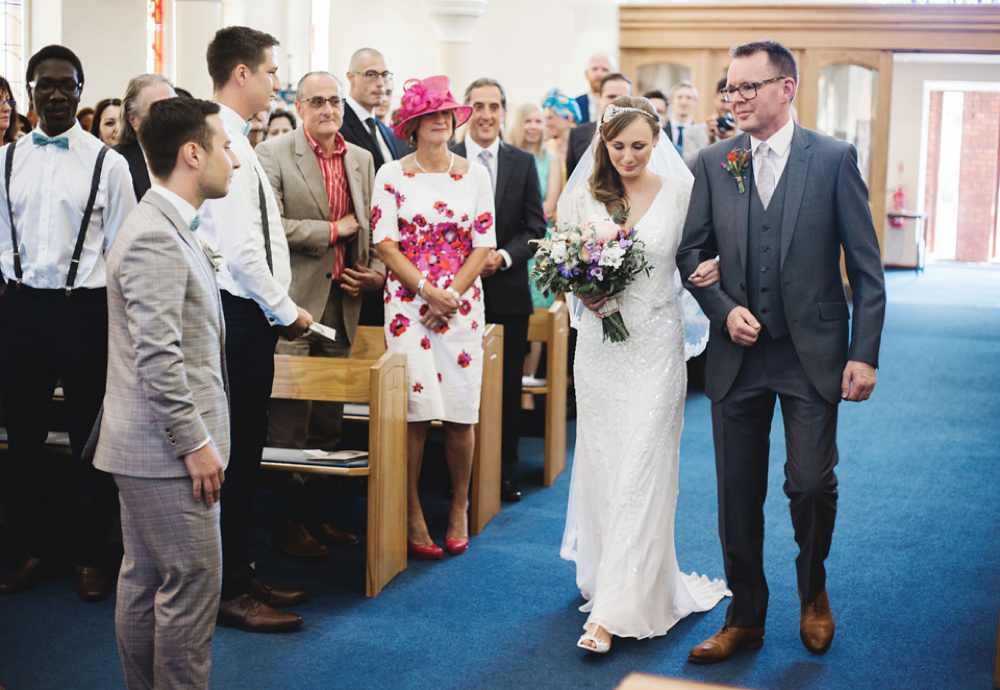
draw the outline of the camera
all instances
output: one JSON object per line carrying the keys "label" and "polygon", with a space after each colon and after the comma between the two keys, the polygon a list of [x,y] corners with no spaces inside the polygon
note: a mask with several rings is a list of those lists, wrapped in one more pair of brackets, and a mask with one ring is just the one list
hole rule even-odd
{"label": "camera", "polygon": [[717,118],[717,127],[719,132],[727,132],[735,129],[734,119],[730,113],[725,116]]}

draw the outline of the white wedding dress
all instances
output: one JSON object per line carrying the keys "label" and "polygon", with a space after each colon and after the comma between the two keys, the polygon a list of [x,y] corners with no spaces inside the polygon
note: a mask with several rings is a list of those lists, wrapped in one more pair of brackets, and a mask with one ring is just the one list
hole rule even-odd
{"label": "white wedding dress", "polygon": [[[674,260],[692,187],[690,180],[667,177],[649,209],[635,227],[652,268],[648,277],[642,272],[619,297],[620,310],[630,335],[624,343],[603,342],[601,321],[588,309],[579,321],[574,376],[577,404],[576,443],[566,526],[560,556],[577,564],[577,585],[587,602],[580,610],[591,613],[586,624],[597,623],[615,636],[645,638],[665,634],[677,621],[693,612],[710,610],[728,593],[725,582],[679,571],[674,545],[674,521],[678,490],[678,459],[687,381],[680,285]],[[587,184],[579,184],[561,206],[559,222],[576,224],[610,218],[604,206],[593,199]]]}

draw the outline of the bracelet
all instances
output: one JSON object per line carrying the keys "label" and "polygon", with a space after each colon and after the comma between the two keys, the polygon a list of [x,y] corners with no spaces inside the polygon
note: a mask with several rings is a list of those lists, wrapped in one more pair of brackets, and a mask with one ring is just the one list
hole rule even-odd
{"label": "bracelet", "polygon": [[422,293],[422,289],[426,283],[426,278],[421,278],[419,282],[418,283],[416,290],[416,295],[418,296],[422,296],[421,293]]}

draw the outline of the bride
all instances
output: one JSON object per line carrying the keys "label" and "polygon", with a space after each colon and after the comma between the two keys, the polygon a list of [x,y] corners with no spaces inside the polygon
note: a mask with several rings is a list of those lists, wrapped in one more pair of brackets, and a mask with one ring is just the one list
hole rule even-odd
{"label": "bride", "polygon": [[[660,128],[655,110],[646,99],[623,97],[608,106],[603,117],[590,177],[587,169],[576,171],[560,201],[558,221],[577,225],[614,218],[619,225],[635,227],[652,269],[648,276],[642,272],[618,297],[618,306],[630,335],[622,344],[603,341],[599,310],[608,296],[579,297],[586,307],[579,320],[574,376],[578,409],[576,446],[567,519],[560,556],[576,562],[578,587],[587,602],[580,610],[590,613],[578,646],[594,653],[608,652],[612,636],[644,638],[665,634],[676,622],[692,612],[710,610],[728,593],[724,582],[679,571],[674,548],[674,516],[678,490],[678,457],[686,387],[685,340],[680,283],[674,257],[679,244],[693,177],[668,142],[659,139]],[[719,278],[716,265],[706,261],[691,278],[696,285],[710,285]]]}

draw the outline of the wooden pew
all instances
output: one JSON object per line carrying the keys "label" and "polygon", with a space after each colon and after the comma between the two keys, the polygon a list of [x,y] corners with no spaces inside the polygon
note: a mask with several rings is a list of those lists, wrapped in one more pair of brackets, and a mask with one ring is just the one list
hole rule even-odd
{"label": "wooden pew", "polygon": [[406,421],[407,399],[405,357],[384,352],[375,360],[329,358],[275,355],[275,375],[271,397],[281,399],[361,403],[370,405],[368,466],[360,467],[336,467],[295,457],[303,451],[266,448],[262,465],[265,469],[343,476],[368,476],[366,596],[375,597],[391,579],[405,568],[407,563],[406,540]]}
{"label": "wooden pew", "polygon": [[[472,536],[480,534],[486,525],[500,510],[501,456],[501,437],[499,420],[501,416],[503,351],[503,329],[501,325],[487,324],[484,334],[484,366],[479,421],[475,426],[475,440],[469,514],[469,531]],[[381,327],[359,326],[352,347],[351,358],[372,359],[385,352],[384,332]],[[365,410],[352,406],[345,410],[345,417],[363,419],[366,415]]]}
{"label": "wooden pew", "polygon": [[537,307],[529,322],[528,342],[540,341],[546,344],[546,377],[544,386],[523,387],[523,393],[546,394],[543,485],[549,487],[566,467],[566,407],[568,383],[567,378],[567,367],[569,328],[569,315],[566,302],[556,301],[549,308]]}

